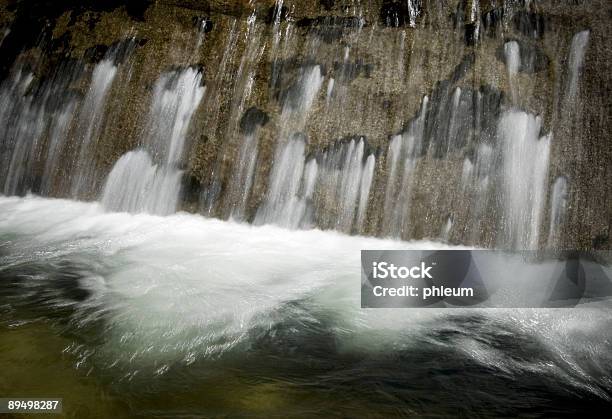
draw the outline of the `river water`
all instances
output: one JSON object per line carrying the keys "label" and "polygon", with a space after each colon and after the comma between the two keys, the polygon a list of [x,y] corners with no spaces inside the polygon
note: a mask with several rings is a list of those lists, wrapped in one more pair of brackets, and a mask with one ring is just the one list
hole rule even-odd
{"label": "river water", "polygon": [[612,395],[612,306],[608,300],[568,309],[360,309],[360,249],[439,249],[451,247],[435,242],[407,242],[346,235],[332,231],[283,229],[273,225],[253,226],[182,213],[166,216],[106,212],[100,204],[26,196],[0,198],[0,363],[3,369],[0,392],[8,396],[64,397],[64,410],[69,417],[274,417],[503,416],[556,417],[609,407]]}

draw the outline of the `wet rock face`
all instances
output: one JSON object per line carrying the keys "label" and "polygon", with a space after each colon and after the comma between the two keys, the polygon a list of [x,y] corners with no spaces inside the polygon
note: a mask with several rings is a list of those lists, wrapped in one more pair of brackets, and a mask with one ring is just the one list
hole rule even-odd
{"label": "wet rock face", "polygon": [[546,20],[544,15],[538,13],[521,10],[513,16],[513,23],[516,30],[528,37],[535,38],[540,38],[544,36],[546,25]]}
{"label": "wet rock face", "polygon": [[359,17],[329,16],[320,16],[313,18],[302,18],[295,23],[299,27],[308,28],[310,32],[325,42],[328,43],[336,42],[340,40],[344,33],[356,30],[364,25],[365,21]]}
{"label": "wet rock face", "polygon": [[[385,26],[397,28],[411,24],[411,18],[412,20],[411,12],[409,8],[408,1],[390,0],[384,0],[380,9],[379,17],[381,23]],[[417,7],[420,7],[420,1]]]}
{"label": "wet rock face", "polygon": [[[0,62],[0,77],[5,76],[7,71],[23,48],[34,47],[41,42],[53,42],[52,35],[49,29],[54,26],[58,18],[66,12],[70,12],[70,23],[74,23],[84,13],[96,13],[113,11],[120,8],[124,9],[131,18],[138,21],[144,21],[144,14],[153,0],[135,0],[127,2],[120,0],[87,0],[83,1],[75,0],[59,0],[55,1],[33,0],[18,0],[10,3],[7,9],[15,14],[14,21],[10,32],[2,42],[2,58]],[[94,15],[88,20],[90,25],[96,25],[96,19]],[[67,43],[64,47],[69,47],[70,39],[66,37],[62,39]],[[54,48],[58,47],[56,39]]]}
{"label": "wet rock face", "polygon": [[[518,69],[519,72],[530,73],[534,73],[548,70],[550,65],[550,59],[542,49],[541,47],[529,40],[513,39],[508,38],[505,42],[515,42],[519,45],[520,59],[520,65]],[[504,63],[506,59],[503,46],[500,46],[496,52],[496,58]]]}
{"label": "wet rock face", "polygon": [[262,110],[255,107],[251,107],[245,112],[240,121],[240,128],[241,132],[246,133],[251,133],[259,127],[266,125],[270,119],[266,112]]}
{"label": "wet rock face", "polygon": [[[403,137],[406,144],[399,148],[402,160],[417,125],[424,130],[415,160],[403,166],[413,208],[397,208],[406,213],[400,236],[404,238],[436,238],[451,220],[448,240],[462,243],[495,246],[503,211],[491,196],[475,198],[478,192],[465,192],[460,180],[465,172],[480,183],[478,161],[491,149],[499,146],[498,123],[504,112],[514,109],[542,117],[541,135],[553,132],[549,178],[566,176],[570,181],[566,227],[560,235],[566,245],[609,247],[608,193],[610,146],[604,140],[609,132],[610,96],[601,91],[610,82],[610,55],[604,3],[577,4],[543,1],[528,7],[515,2],[373,0],[367,6],[335,0],[308,1],[238,0],[84,1],[68,0],[45,2],[33,0],[12,2],[0,15],[0,28],[12,27],[1,44],[1,78],[5,78],[18,60],[35,75],[29,90],[38,101],[46,83],[69,65],[79,68],[74,77],[57,85],[70,93],[46,102],[50,109],[85,100],[96,66],[109,56],[117,72],[111,87],[95,151],[101,182],[121,155],[139,146],[159,78],[194,67],[201,73],[205,93],[188,126],[182,184],[184,208],[224,218],[238,213],[251,222],[266,198],[283,142],[303,143],[288,167],[302,167],[313,158],[327,174],[349,169],[363,177],[356,187],[346,177],[343,186],[357,207],[369,204],[365,213],[346,216],[341,222],[334,217],[348,206],[338,204],[330,186],[303,199],[307,208],[314,200],[323,211],[320,226],[361,234],[381,235],[386,221],[382,204],[390,193],[394,138]],[[582,69],[578,71],[575,103],[567,104],[565,89],[572,82],[570,48],[573,35],[586,29],[592,30]],[[23,185],[40,189],[44,162],[37,162]],[[591,175],[602,189],[596,198],[583,191]],[[516,71],[509,64],[505,44],[516,44],[513,58]],[[304,184],[315,171],[312,165],[295,179]],[[371,185],[369,196],[359,197],[361,184]],[[475,221],[478,199],[482,200],[481,220]],[[543,218],[541,237],[546,237],[548,220]],[[168,76],[168,90],[177,81]],[[563,156],[577,156],[573,163]],[[550,190],[543,199],[548,205]]]}

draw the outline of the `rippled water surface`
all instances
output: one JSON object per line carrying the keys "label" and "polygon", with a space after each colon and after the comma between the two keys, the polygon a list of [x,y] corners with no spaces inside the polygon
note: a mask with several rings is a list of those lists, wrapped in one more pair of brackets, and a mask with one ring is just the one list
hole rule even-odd
{"label": "rippled water surface", "polygon": [[570,416],[587,410],[601,412],[612,403],[612,303],[604,301],[572,309],[417,309],[360,309],[360,249],[447,248],[441,243],[392,241],[317,231],[291,231],[270,226],[256,227],[181,214],[164,217],[105,212],[96,204],[31,197],[5,198],[0,198],[0,392],[5,395],[63,397],[65,414],[72,417],[269,417],[514,416],[545,417]]}

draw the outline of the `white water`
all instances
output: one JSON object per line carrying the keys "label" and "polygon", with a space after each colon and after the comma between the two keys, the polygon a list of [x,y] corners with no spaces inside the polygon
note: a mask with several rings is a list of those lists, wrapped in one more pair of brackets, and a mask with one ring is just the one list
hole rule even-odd
{"label": "white water", "polygon": [[75,198],[80,197],[90,191],[96,171],[95,160],[92,154],[92,150],[100,136],[104,120],[107,99],[118,69],[114,62],[114,57],[107,57],[97,64],[94,68],[91,82],[80,109],[79,115],[77,119],[78,145],[78,153],[74,162],[75,170],[70,194]]}
{"label": "white water", "polygon": [[156,83],[142,149],[128,152],[117,161],[107,178],[102,195],[101,201],[108,208],[115,211],[146,212],[163,215],[174,213],[177,209],[180,195],[181,169],[187,133],[191,119],[203,96],[205,88],[201,84],[201,72],[188,67],[187,69],[162,75]]}
{"label": "white water", "polygon": [[[0,198],[0,237],[9,234],[19,237],[10,244],[20,250],[13,259],[4,260],[3,267],[31,258],[41,258],[51,263],[58,258],[91,258],[111,265],[107,272],[84,272],[81,286],[95,293],[83,306],[78,322],[87,323],[101,316],[109,316],[110,339],[107,350],[120,352],[120,347],[129,349],[122,356],[139,358],[204,356],[224,351],[248,339],[248,332],[254,328],[271,326],[277,310],[290,301],[308,299],[335,313],[340,323],[354,330],[373,327],[386,318],[386,310],[372,312],[360,309],[360,249],[427,249],[448,248],[443,244],[428,242],[403,242],[353,236],[315,230],[287,230],[272,226],[256,227],[181,213],[166,217],[138,214],[104,212],[100,204],[37,198]],[[422,316],[416,312],[411,321]],[[367,317],[373,323],[363,323]],[[404,326],[412,322],[405,319]]]}
{"label": "white water", "polygon": [[414,178],[414,172],[422,147],[424,125],[427,112],[428,98],[424,96],[419,116],[412,123],[407,131],[399,135],[394,136],[389,143],[387,161],[387,170],[388,176],[386,186],[383,219],[383,234],[387,236],[401,237],[404,232],[409,228],[410,200]]}
{"label": "white water", "polygon": [[566,92],[566,99],[568,103],[575,99],[578,91],[579,81],[583,68],[585,55],[590,33],[590,31],[586,30],[573,35],[568,60],[568,68],[569,74]]}
{"label": "white water", "polygon": [[[32,172],[37,162],[41,159],[45,160],[45,178],[40,186],[44,192],[50,190],[55,175],[67,162],[59,162],[59,156],[72,121],[76,101],[63,90],[76,76],[78,72],[76,68],[67,66],[61,69],[61,74],[56,74],[40,86],[35,86],[34,75],[18,66],[0,87],[0,147],[3,151],[0,161],[0,176],[3,180],[0,187],[6,194],[19,194],[30,188],[34,182]],[[45,134],[49,135],[45,146]]]}
{"label": "white water", "polygon": [[289,228],[297,228],[303,223],[306,209],[306,200],[310,197],[305,195],[307,189],[302,187],[302,180],[305,164],[305,144],[302,139],[296,138],[284,144],[275,158],[265,201],[259,209],[255,220],[256,224],[272,223]]}
{"label": "white water", "polygon": [[259,209],[255,220],[256,224],[271,223],[290,228],[308,228],[314,225],[319,225],[348,233],[359,232],[363,230],[374,172],[375,158],[372,153],[365,158],[365,143],[363,139],[351,140],[324,151],[316,158],[307,159],[305,152],[306,146],[302,138],[295,138],[286,144],[276,159],[271,176],[266,200]]}
{"label": "white water", "polygon": [[[484,366],[504,371],[550,374],[600,392],[579,364],[586,354],[605,356],[609,310],[605,305],[568,310],[540,309],[489,310],[449,309],[360,309],[360,249],[440,249],[449,247],[439,243],[383,240],[315,230],[291,231],[271,226],[255,227],[180,213],[166,217],[138,214],[104,212],[99,204],[28,197],[0,197],[0,240],[4,250],[0,260],[0,270],[35,264],[52,267],[68,263],[79,267],[79,286],[93,293],[81,303],[69,300],[59,294],[45,293],[46,303],[54,307],[72,306],[76,311],[71,320],[73,326],[84,327],[104,321],[103,338],[96,348],[95,356],[104,358],[109,366],[122,365],[133,375],[149,367],[162,373],[173,363],[190,363],[227,352],[247,350],[256,330],[268,330],[284,320],[303,322],[323,318],[340,351],[361,351],[381,353],[409,348],[436,330],[453,327],[453,316],[482,315],[487,320],[481,327],[492,328],[499,333],[508,328],[527,335],[554,354],[555,363],[519,359],[480,340],[465,338],[449,343]],[[24,286],[33,290],[35,286],[53,287],[53,276],[46,279],[44,275],[24,277]],[[95,353],[80,352],[79,365]],[[515,274],[508,271],[502,279],[505,283]]]}
{"label": "white water", "polygon": [[280,117],[280,135],[269,180],[268,190],[264,201],[258,209],[255,219],[256,224],[274,223],[286,227],[296,228],[308,222],[305,218],[307,201],[311,197],[305,195],[307,188],[302,188],[305,164],[306,142],[301,133],[303,129],[315,98],[319,91],[323,82],[320,66],[313,66],[304,70],[298,85],[292,93],[292,97],[285,102]]}
{"label": "white water", "polygon": [[524,249],[537,249],[539,241],[540,221],[543,214],[548,181],[548,171],[551,137],[546,135],[540,138],[541,121],[539,117],[520,111],[508,111],[501,117],[498,128],[503,144],[503,186],[505,198],[505,219],[507,243],[511,248]]}
{"label": "white water", "polygon": [[568,188],[567,179],[561,175],[554,181],[550,203],[550,218],[549,233],[547,242],[548,248],[553,247],[557,238],[565,217],[565,213],[567,208],[568,194]]}
{"label": "white water", "polygon": [[[47,121],[44,106],[38,106],[32,95],[26,95],[34,78],[32,74],[21,69],[17,69],[11,77],[3,82],[0,92],[0,128],[2,148],[10,151],[3,154],[0,169],[3,175],[4,184],[2,190],[7,194],[14,194],[19,192],[19,186],[31,166],[34,154]],[[42,100],[43,104],[49,99],[49,91],[44,91]]]}
{"label": "white water", "polygon": [[350,141],[325,151],[321,157],[321,164],[319,170],[319,180],[316,186],[317,196],[317,216],[321,221],[325,220],[323,224],[331,226],[340,231],[350,233],[354,226],[357,231],[362,229],[365,218],[375,162],[375,157],[371,154],[365,158],[365,143],[363,139]]}
{"label": "white water", "polygon": [[508,79],[512,96],[513,103],[516,103],[518,96],[517,87],[517,83],[515,78],[519,71],[521,65],[520,48],[518,42],[514,41],[504,43],[504,52],[506,60],[506,64],[508,75]]}

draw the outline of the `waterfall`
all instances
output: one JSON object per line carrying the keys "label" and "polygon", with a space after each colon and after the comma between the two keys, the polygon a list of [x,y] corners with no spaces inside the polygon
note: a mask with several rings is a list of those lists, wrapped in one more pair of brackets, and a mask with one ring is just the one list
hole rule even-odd
{"label": "waterfall", "polygon": [[306,201],[309,197],[299,193],[305,165],[305,141],[300,133],[306,122],[309,112],[322,84],[323,80],[319,66],[314,66],[305,70],[298,85],[295,89],[290,92],[284,103],[280,117],[281,122],[279,144],[276,152],[273,166],[270,176],[268,191],[265,200],[258,210],[255,219],[256,224],[273,223],[292,228],[296,228],[305,221]]}
{"label": "waterfall", "polygon": [[266,201],[259,209],[255,220],[256,224],[272,223],[291,228],[309,227],[314,223],[349,233],[363,230],[375,166],[375,158],[373,154],[365,155],[365,141],[352,139],[322,152],[315,158],[306,159],[305,150],[305,141],[298,137],[285,144],[274,165]]}
{"label": "waterfall", "polygon": [[102,202],[107,208],[117,211],[142,212],[164,215],[177,211],[180,194],[181,179],[183,172],[182,168],[187,132],[191,119],[203,96],[205,88],[201,84],[202,74],[192,67],[163,74],[154,85],[153,98],[142,144],[142,149],[128,152],[117,161],[107,178],[101,198]]}
{"label": "waterfall", "polygon": [[4,41],[11,31],[10,32],[10,28],[5,28],[0,36],[0,45],[1,47]]}
{"label": "waterfall", "polygon": [[[36,74],[35,69],[39,63],[37,59],[32,62],[17,62],[0,87],[0,102],[3,108],[0,112],[0,142],[3,150],[1,158],[3,164],[0,173],[4,180],[2,190],[7,194],[21,194],[31,191],[51,195],[54,191],[70,189],[72,196],[82,197],[89,194],[95,181],[96,169],[95,149],[102,133],[109,92],[117,73],[119,65],[133,50],[135,44],[133,37],[118,42],[106,51],[102,59],[89,72],[89,65],[79,61],[61,63],[44,77]],[[76,86],[86,78],[84,97],[80,95]]]}
{"label": "waterfall", "polygon": [[503,143],[503,189],[505,197],[504,217],[505,215],[507,243],[511,248],[528,249],[538,249],[540,222],[543,214],[548,180],[548,168],[551,136],[539,137],[541,126],[541,119],[525,112],[512,110],[503,114],[499,123],[500,139]]}
{"label": "waterfall", "polygon": [[252,94],[258,64],[262,58],[263,50],[260,46],[262,34],[255,25],[255,19],[251,19],[247,22],[246,51],[241,60],[233,89],[234,90],[230,120],[225,132],[229,145],[233,145],[231,140],[237,137],[242,140],[238,152],[236,168],[231,176],[227,199],[230,207],[230,216],[235,219],[242,220],[246,218],[247,205],[253,183],[257,156],[259,125],[263,123],[260,116],[248,112],[257,112],[252,108],[246,111],[245,107]]}
{"label": "waterfall", "polygon": [[515,104],[518,98],[517,85],[515,78],[519,71],[521,64],[520,48],[518,42],[514,41],[504,43],[504,52],[505,56],[508,75],[508,79],[512,96],[513,101]]}
{"label": "waterfall", "polygon": [[383,235],[400,237],[408,227],[411,200],[411,195],[414,173],[418,159],[422,153],[425,121],[429,99],[425,97],[422,102],[420,114],[411,124],[408,130],[401,134],[393,137],[389,144],[387,156],[387,170],[388,176],[386,184],[383,220]]}
{"label": "waterfall", "polygon": [[[0,148],[3,152],[0,156],[0,178],[4,179],[0,191],[9,195],[25,193],[32,190],[46,192],[50,192],[54,177],[61,166],[59,155],[65,143],[66,136],[71,125],[76,104],[74,94],[68,91],[67,87],[78,78],[82,68],[72,65],[60,66],[56,74],[41,83],[36,80],[34,74],[19,66],[13,70],[11,76],[0,85]],[[35,172],[35,167],[41,161],[45,162],[45,175],[41,179]]]}
{"label": "waterfall", "polygon": [[568,60],[568,67],[569,75],[566,90],[566,99],[569,103],[576,97],[578,90],[578,85],[584,62],[585,55],[590,33],[589,30],[584,30],[574,35],[572,39]]}
{"label": "waterfall", "polygon": [[365,219],[368,208],[370,192],[373,180],[376,162],[373,154],[370,154],[366,160],[365,166],[363,167],[360,185],[360,193],[358,209],[357,226],[358,231],[363,231],[364,227]]}
{"label": "waterfall", "polygon": [[312,66],[304,70],[300,82],[297,87],[289,91],[281,112],[280,119],[281,131],[280,138],[286,138],[293,133],[302,131],[306,123],[309,113],[318,94],[324,79],[322,75],[320,66]]}
{"label": "waterfall", "polygon": [[550,248],[555,245],[555,240],[558,238],[559,232],[564,220],[567,207],[568,191],[567,179],[561,175],[555,181],[553,185],[551,198],[550,201],[550,216],[549,233],[547,242],[547,246]]}
{"label": "waterfall", "polygon": [[[143,21],[130,21],[118,33],[130,33],[130,39],[87,39],[76,45],[83,28],[72,23],[63,37],[63,26],[54,20],[35,49],[25,44],[0,83],[0,192],[9,195],[37,194],[83,200],[100,199],[108,210],[170,214],[182,209],[221,219],[298,228],[332,229],[349,234],[367,234],[404,239],[451,238],[465,244],[527,248],[566,242],[564,222],[580,218],[581,206],[567,201],[567,179],[583,183],[585,171],[582,161],[597,157],[596,168],[604,166],[603,148],[589,139],[605,120],[594,118],[592,93],[581,88],[590,34],[599,27],[580,20],[578,29],[547,26],[532,2],[458,2],[457,7],[418,0],[346,3],[322,2],[318,9],[276,0],[265,6],[248,1],[229,14],[216,7],[209,10],[185,8],[180,19],[165,13],[167,2],[152,2]],[[145,21],[154,17],[174,22],[153,34]],[[590,214],[602,214],[601,200],[592,199]],[[21,41],[8,31],[2,47]],[[584,228],[580,243],[593,239]],[[549,160],[556,179],[549,180]],[[600,218],[593,228],[606,224]],[[566,155],[577,156],[575,164]]]}
{"label": "waterfall", "polygon": [[62,150],[65,149],[67,140],[69,137],[69,131],[74,119],[77,106],[77,101],[71,99],[65,104],[63,108],[58,109],[58,113],[51,123],[49,131],[49,138],[47,148],[47,156],[45,162],[42,180],[41,192],[46,195],[50,195],[54,187],[53,182],[55,178],[59,173],[62,165]]}
{"label": "waterfall", "polygon": [[449,239],[453,224],[453,220],[452,217],[448,217],[447,221],[442,230],[440,236],[441,240],[448,241]]}
{"label": "waterfall", "polygon": [[81,197],[90,190],[92,183],[92,178],[96,172],[95,167],[95,161],[92,155],[92,147],[99,138],[102,127],[106,102],[110,89],[117,74],[117,68],[112,57],[107,57],[97,64],[93,71],[91,83],[83,101],[77,123],[77,131],[79,135],[79,151],[76,155],[74,180],[71,189],[73,197]]}
{"label": "waterfall", "polygon": [[355,228],[358,232],[363,226],[367,209],[370,188],[372,183],[375,160],[373,155],[366,156],[365,143],[363,139],[352,139],[347,143],[342,143],[323,152],[320,158],[319,181],[316,186],[317,196],[317,219],[322,224],[349,233]]}
{"label": "waterfall", "polygon": [[[4,153],[1,170],[5,171],[3,192],[10,195],[25,192],[20,189],[20,184],[32,163],[35,146],[40,139],[46,120],[43,107],[37,105],[32,95],[25,95],[33,79],[33,75],[19,70],[12,80],[8,80],[3,83],[0,101],[2,108],[0,115],[3,142],[3,148],[11,150],[11,153]],[[48,92],[43,92],[43,100],[48,99]]]}
{"label": "waterfall", "polygon": [[309,197],[305,195],[306,188],[302,187],[302,182],[305,160],[305,142],[300,138],[295,138],[284,144],[277,155],[272,171],[266,200],[257,213],[255,220],[256,224],[272,223],[291,228],[297,228],[304,220],[306,208],[306,201]]}
{"label": "waterfall", "polygon": [[178,170],[173,170],[155,165],[146,151],[142,150],[135,150],[126,153],[117,161],[106,181],[102,195],[101,201],[105,208],[116,211],[141,212],[166,215],[175,212],[178,205],[180,183],[182,172]]}

